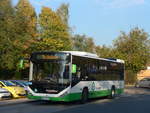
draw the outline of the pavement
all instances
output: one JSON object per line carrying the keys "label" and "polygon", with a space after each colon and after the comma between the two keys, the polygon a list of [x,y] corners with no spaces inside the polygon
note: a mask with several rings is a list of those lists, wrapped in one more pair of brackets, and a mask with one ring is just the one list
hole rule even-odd
{"label": "pavement", "polygon": [[26,98],[20,98],[18,99],[8,99],[0,100],[0,106],[10,105],[13,104],[11,105],[16,104],[25,103],[32,102],[34,100],[30,100]]}
{"label": "pavement", "polygon": [[[4,100],[0,101],[0,112],[3,113],[10,113],[8,112],[15,113],[58,113],[94,113],[134,113],[150,113],[150,109],[149,105],[150,99],[150,89],[144,88],[126,87],[125,89],[125,93],[119,96],[118,96],[114,99],[101,98],[99,99],[94,99],[88,100],[90,101],[85,104],[79,104],[79,102],[65,103],[56,102],[40,101],[29,100],[26,98],[15,99],[9,100]],[[12,105],[7,105],[10,104]]]}

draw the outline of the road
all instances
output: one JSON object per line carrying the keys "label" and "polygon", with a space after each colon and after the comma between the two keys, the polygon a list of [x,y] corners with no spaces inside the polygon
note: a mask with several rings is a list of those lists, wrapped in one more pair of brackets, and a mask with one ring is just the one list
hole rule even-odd
{"label": "road", "polygon": [[3,113],[55,113],[53,112],[58,113],[150,113],[150,89],[146,89],[129,87],[125,89],[125,94],[122,95],[112,100],[104,98],[97,99],[91,100],[86,104],[79,104],[78,102],[66,103],[58,103],[50,102],[36,101],[25,103],[11,105],[5,106],[0,106],[0,112]]}

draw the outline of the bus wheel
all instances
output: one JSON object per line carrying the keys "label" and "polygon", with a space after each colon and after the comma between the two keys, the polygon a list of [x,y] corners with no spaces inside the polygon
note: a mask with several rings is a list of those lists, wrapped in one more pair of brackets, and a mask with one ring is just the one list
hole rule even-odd
{"label": "bus wheel", "polygon": [[112,87],[111,90],[111,94],[110,92],[109,98],[111,99],[115,98],[116,94],[115,89],[115,87]]}
{"label": "bus wheel", "polygon": [[86,103],[88,100],[88,89],[84,88],[82,92],[81,101],[82,104]]}

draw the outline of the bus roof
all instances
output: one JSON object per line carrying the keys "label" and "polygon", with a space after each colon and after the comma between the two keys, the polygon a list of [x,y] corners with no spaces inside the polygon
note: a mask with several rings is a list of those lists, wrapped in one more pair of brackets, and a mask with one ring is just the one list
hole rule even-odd
{"label": "bus roof", "polygon": [[[79,51],[60,51],[57,53],[68,53],[75,56],[85,57],[90,58],[102,60],[111,62],[124,63],[125,63],[124,60],[112,58],[102,58],[98,57],[98,55],[92,53]],[[43,54],[54,53],[56,52],[44,51],[42,52],[35,52],[31,54]]]}
{"label": "bus roof", "polygon": [[98,55],[91,53],[79,51],[64,51],[62,52],[73,54],[71,55],[84,56],[90,57],[99,58]]}
{"label": "bus roof", "polygon": [[107,58],[109,59],[105,58],[101,58],[97,56],[99,55],[87,52],[75,51],[61,51],[65,53],[70,53],[72,55],[84,57],[95,58],[95,59],[99,59],[107,61],[117,62],[120,63],[124,63],[124,60],[112,58]]}

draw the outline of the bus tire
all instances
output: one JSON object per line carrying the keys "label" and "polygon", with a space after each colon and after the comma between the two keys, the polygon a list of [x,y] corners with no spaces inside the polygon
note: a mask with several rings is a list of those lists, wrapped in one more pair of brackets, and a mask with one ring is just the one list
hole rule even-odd
{"label": "bus tire", "polygon": [[88,101],[88,89],[86,88],[84,88],[82,92],[81,99],[81,103],[84,104]]}
{"label": "bus tire", "polygon": [[109,99],[113,99],[117,96],[116,95],[115,87],[112,87],[111,90],[111,92],[109,96]]}

